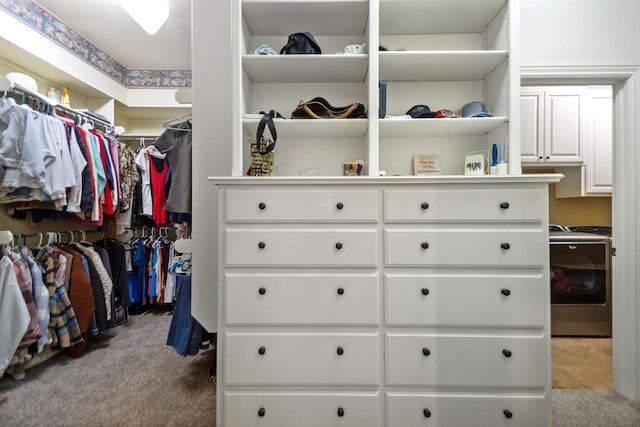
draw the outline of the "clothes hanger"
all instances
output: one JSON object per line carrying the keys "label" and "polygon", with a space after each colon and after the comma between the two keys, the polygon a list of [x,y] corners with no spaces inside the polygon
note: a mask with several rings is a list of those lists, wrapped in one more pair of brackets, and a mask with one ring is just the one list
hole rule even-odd
{"label": "clothes hanger", "polygon": [[177,118],[172,119],[163,123],[163,128],[168,129],[182,131],[190,132],[193,130],[189,127],[190,128],[182,128],[174,127],[186,121],[187,121],[191,122],[192,114],[190,113]]}
{"label": "clothes hanger", "polygon": [[47,232],[48,239],[47,246],[53,246],[53,245],[56,241],[56,236],[55,232]]}

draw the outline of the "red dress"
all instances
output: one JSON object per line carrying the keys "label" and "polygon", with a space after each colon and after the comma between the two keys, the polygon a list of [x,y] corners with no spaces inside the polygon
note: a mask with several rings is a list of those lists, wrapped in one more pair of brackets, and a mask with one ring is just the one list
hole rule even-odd
{"label": "red dress", "polygon": [[153,221],[158,225],[166,223],[168,219],[168,214],[164,207],[167,199],[165,191],[165,186],[169,172],[169,166],[165,159],[158,158],[153,156],[147,151],[149,162],[153,209],[152,216]]}

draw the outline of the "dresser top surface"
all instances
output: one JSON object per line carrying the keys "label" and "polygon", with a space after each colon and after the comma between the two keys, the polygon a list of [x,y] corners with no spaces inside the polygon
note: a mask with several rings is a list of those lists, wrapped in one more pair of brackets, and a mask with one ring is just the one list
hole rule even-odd
{"label": "dresser top surface", "polygon": [[316,185],[324,184],[337,185],[408,185],[451,184],[467,184],[471,186],[481,184],[554,183],[558,182],[565,176],[561,174],[524,174],[522,175],[492,175],[476,176],[454,175],[428,176],[386,176],[382,177],[360,176],[281,176],[250,177],[211,176],[206,179],[217,185],[276,185],[291,184]]}

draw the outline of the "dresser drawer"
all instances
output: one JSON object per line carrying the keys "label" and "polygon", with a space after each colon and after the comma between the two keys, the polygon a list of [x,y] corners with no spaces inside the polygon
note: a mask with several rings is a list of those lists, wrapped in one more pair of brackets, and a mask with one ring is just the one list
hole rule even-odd
{"label": "dresser drawer", "polygon": [[415,190],[388,190],[384,192],[384,216],[386,222],[432,222],[447,221],[451,222],[462,221],[471,222],[494,221],[507,222],[511,221],[524,222],[541,222],[544,217],[546,202],[546,193],[535,189],[458,189],[441,189]]}
{"label": "dresser drawer", "polygon": [[386,312],[386,325],[421,326],[427,325],[442,326],[498,326],[541,327],[545,324],[549,292],[548,283],[544,281],[542,275],[476,276],[388,274],[385,278]]}
{"label": "dresser drawer", "polygon": [[224,337],[225,365],[225,383],[229,385],[373,385],[379,385],[379,349],[380,341],[378,333],[331,334],[313,333],[306,334],[298,333],[253,333],[227,332]]}
{"label": "dresser drawer", "polygon": [[253,324],[263,325],[379,325],[380,294],[377,274],[365,275],[267,275],[263,274],[247,275],[225,274],[225,323],[231,325]]}
{"label": "dresser drawer", "polygon": [[377,263],[378,234],[376,229],[256,229],[233,229],[227,228],[224,235],[225,241],[225,265],[230,266],[261,267],[288,266],[365,267],[375,267]]}
{"label": "dresser drawer", "polygon": [[225,222],[369,222],[374,223],[378,221],[378,190],[328,190],[307,189],[303,190],[225,190]]}
{"label": "dresser drawer", "polygon": [[548,243],[543,229],[496,230],[468,229],[464,230],[440,229],[385,229],[386,243],[385,260],[386,266],[413,266],[417,267],[432,266],[442,266],[515,267],[543,267],[548,259]]}
{"label": "dresser drawer", "polygon": [[326,427],[330,426],[377,427],[381,425],[379,417],[380,411],[380,400],[379,393],[328,393],[324,394],[312,393],[240,393],[226,392],[224,402],[224,427]]}
{"label": "dresser drawer", "polygon": [[423,427],[427,426],[442,427],[490,427],[503,426],[536,427],[548,425],[549,412],[544,395],[505,396],[501,395],[445,395],[429,394],[389,393],[387,399],[388,411],[387,409],[388,427]]}
{"label": "dresser drawer", "polygon": [[541,335],[529,336],[407,334],[406,334],[390,333],[387,337],[388,385],[414,385],[450,387],[461,386],[494,387],[545,387],[549,368],[546,361],[545,341]]}

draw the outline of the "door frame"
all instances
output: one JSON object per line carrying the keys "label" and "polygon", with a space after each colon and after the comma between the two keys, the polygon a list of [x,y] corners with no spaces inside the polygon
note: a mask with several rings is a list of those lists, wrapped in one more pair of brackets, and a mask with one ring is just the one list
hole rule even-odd
{"label": "door frame", "polygon": [[639,269],[638,265],[640,234],[640,175],[636,166],[640,163],[640,150],[635,148],[640,145],[640,67],[614,66],[610,67],[521,67],[521,82],[530,85],[588,85],[607,84],[613,86],[613,180],[612,203],[613,247],[616,252],[612,262],[613,292],[613,340],[613,390],[630,399],[638,399],[640,395],[640,315]]}

